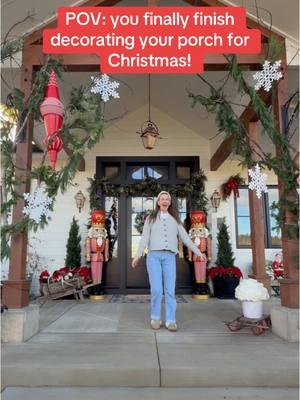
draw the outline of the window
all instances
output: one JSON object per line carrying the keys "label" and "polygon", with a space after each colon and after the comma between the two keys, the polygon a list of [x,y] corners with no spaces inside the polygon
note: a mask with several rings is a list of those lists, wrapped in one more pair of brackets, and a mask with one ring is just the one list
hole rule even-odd
{"label": "window", "polygon": [[107,179],[110,180],[116,179],[119,176],[120,172],[119,166],[105,166],[105,172],[104,174]]}
{"label": "window", "polygon": [[191,169],[190,167],[182,166],[177,166],[176,169],[176,173],[177,179],[183,179],[187,180],[190,179],[191,175]]}
{"label": "window", "polygon": [[141,180],[147,178],[145,177],[150,177],[160,181],[162,179],[167,180],[168,178],[168,169],[167,167],[163,165],[151,166],[145,166],[138,165],[134,166],[129,166],[128,169],[129,178],[133,180]]}
{"label": "window", "polygon": [[[240,197],[235,197],[236,226],[236,242],[238,248],[251,248],[251,238],[250,215],[249,205],[248,188],[242,186],[239,190]],[[263,193],[263,206],[265,229],[265,248],[272,248],[281,247],[281,233],[273,229],[276,225],[276,221],[271,215],[271,207],[273,203],[278,201],[278,188],[275,186],[268,186],[268,193]]]}

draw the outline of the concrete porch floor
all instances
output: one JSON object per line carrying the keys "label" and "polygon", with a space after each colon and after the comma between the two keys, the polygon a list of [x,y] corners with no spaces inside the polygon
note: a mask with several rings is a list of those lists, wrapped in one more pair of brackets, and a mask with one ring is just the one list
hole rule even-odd
{"label": "concrete porch floor", "polygon": [[[49,301],[40,308],[40,332],[24,344],[6,344],[2,346],[2,374],[3,400],[67,399],[107,399],[114,400],[141,399],[184,399],[188,400],[233,399],[298,399],[298,344],[287,342],[269,332],[257,337],[247,328],[232,334],[222,321],[232,321],[242,313],[239,301],[211,299],[205,302],[193,301],[190,296],[184,296],[187,302],[178,304],[177,315],[179,330],[174,334],[163,328],[154,332],[149,326],[149,304],[109,303],[111,295],[101,302],[92,302],[87,299],[82,303],[71,300]],[[265,304],[267,314],[270,307],[280,302],[276,297]]]}

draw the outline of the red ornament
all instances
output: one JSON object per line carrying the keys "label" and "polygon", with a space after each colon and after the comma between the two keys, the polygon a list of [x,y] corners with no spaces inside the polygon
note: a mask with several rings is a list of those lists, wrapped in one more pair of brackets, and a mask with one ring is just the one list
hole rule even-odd
{"label": "red ornament", "polygon": [[61,150],[63,146],[63,142],[57,135],[60,130],[62,126],[63,120],[64,107],[62,102],[60,100],[60,96],[55,73],[52,69],[50,76],[45,92],[45,98],[40,107],[40,111],[44,121],[47,136],[43,142],[47,149],[49,156],[52,168],[55,169],[57,158],[57,153]]}

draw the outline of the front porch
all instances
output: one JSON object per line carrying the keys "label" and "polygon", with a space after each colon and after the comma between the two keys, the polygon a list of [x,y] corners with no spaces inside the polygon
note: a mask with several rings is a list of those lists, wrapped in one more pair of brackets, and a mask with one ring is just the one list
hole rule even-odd
{"label": "front porch", "polygon": [[[86,301],[79,303],[72,300],[50,301],[40,308],[40,328],[38,333],[25,343],[3,345],[2,385],[6,388],[3,393],[3,400],[53,398],[75,399],[79,398],[100,399],[108,397],[112,400],[142,398],[183,399],[226,399],[293,399],[297,398],[298,376],[297,343],[288,343],[269,331],[260,336],[255,336],[248,328],[232,334],[222,321],[231,321],[241,314],[240,301],[211,299],[205,302],[193,301],[188,294],[179,299],[177,312],[179,331],[175,334],[163,329],[153,332],[149,326],[149,302],[114,302],[111,295],[101,302]],[[270,301],[265,303],[265,313],[280,303],[279,298],[272,297]]]}

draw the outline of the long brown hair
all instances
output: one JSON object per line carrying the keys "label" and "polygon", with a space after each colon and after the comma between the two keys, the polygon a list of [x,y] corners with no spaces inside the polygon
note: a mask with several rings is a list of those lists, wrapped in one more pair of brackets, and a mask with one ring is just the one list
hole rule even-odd
{"label": "long brown hair", "polygon": [[180,220],[176,205],[176,204],[171,195],[167,192],[164,191],[159,194],[156,202],[156,206],[149,216],[149,222],[155,222],[157,218],[160,208],[158,204],[159,199],[162,194],[166,194],[170,196],[171,201],[170,205],[168,209],[168,213],[175,219],[178,224],[182,224],[181,220]]}

